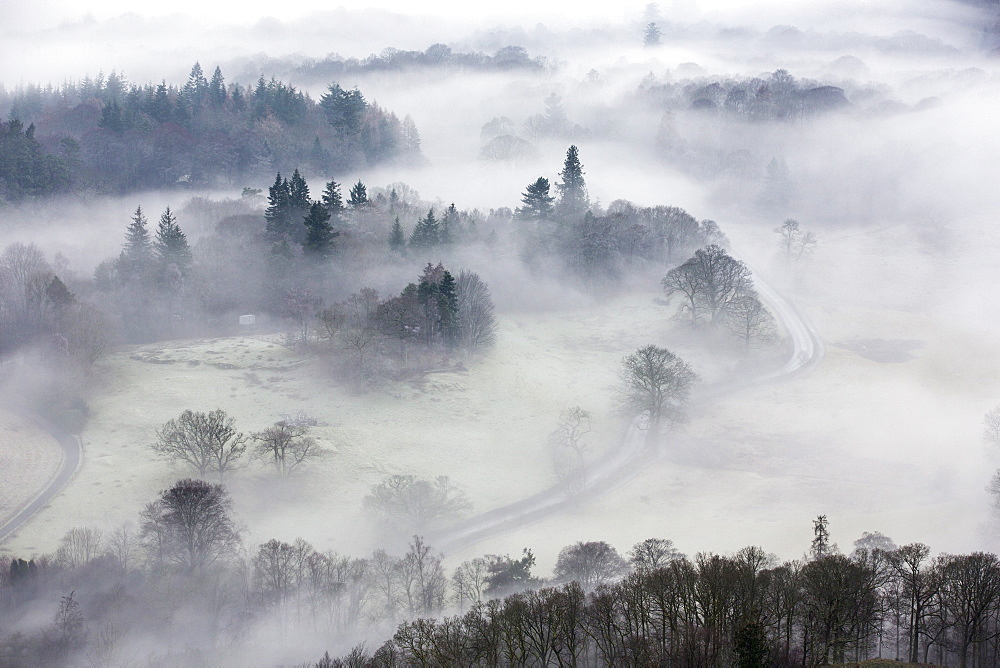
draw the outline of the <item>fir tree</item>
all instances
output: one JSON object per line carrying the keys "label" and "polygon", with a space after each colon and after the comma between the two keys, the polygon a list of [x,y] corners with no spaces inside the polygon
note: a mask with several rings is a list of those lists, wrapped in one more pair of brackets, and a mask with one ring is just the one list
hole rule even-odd
{"label": "fir tree", "polygon": [[309,209],[311,205],[310,193],[307,183],[300,173],[298,169],[295,169],[288,185],[289,201],[289,206],[300,209]]}
{"label": "fir tree", "polygon": [[184,87],[184,96],[191,106],[196,111],[205,102],[209,91],[209,83],[205,77],[202,69],[200,63],[196,62],[192,68],[188,81]]}
{"label": "fir tree", "polygon": [[553,205],[554,197],[550,196],[550,184],[547,178],[540,177],[533,183],[528,185],[522,196],[523,206],[516,210],[517,217],[524,220],[543,220],[551,218],[553,211]]}
{"label": "fir tree", "polygon": [[192,262],[191,252],[185,234],[178,225],[169,207],[161,215],[153,247],[162,270],[174,264],[183,276]]}
{"label": "fir tree", "polygon": [[452,244],[458,231],[459,221],[459,214],[453,202],[446,210],[444,215],[440,223],[439,235],[439,244]]}
{"label": "fir tree", "polygon": [[311,205],[309,213],[304,219],[304,225],[306,229],[305,240],[303,244],[303,250],[306,254],[314,257],[323,258],[329,255],[333,247],[333,240],[339,233],[334,231],[329,221],[331,216],[326,207],[320,202],[315,202]]}
{"label": "fir tree", "polygon": [[555,184],[560,194],[557,210],[560,215],[565,218],[574,218],[580,216],[586,212],[589,206],[589,202],[583,169],[578,156],[578,148],[572,144],[567,151],[563,169],[560,173],[563,182]]}
{"label": "fir tree", "polygon": [[227,94],[224,79],[220,67],[217,66],[214,72],[209,85],[209,100],[213,106],[220,107],[224,105],[227,99]]}
{"label": "fir tree", "polygon": [[661,41],[661,31],[655,22],[649,22],[644,29],[644,45],[648,47],[658,46]]}
{"label": "fir tree", "polygon": [[401,252],[404,248],[406,243],[404,232],[398,216],[396,216],[392,227],[388,242],[390,250],[397,252]]}
{"label": "fir tree", "polygon": [[341,186],[335,181],[332,180],[327,183],[322,195],[322,202],[332,217],[337,218],[344,210],[344,204],[342,195],[340,190]]}
{"label": "fir tree", "polygon": [[142,211],[141,206],[138,206],[131,219],[126,231],[126,239],[122,250],[120,271],[124,274],[125,278],[129,278],[140,275],[145,272],[153,255],[152,244],[147,226],[148,222]]}
{"label": "fir tree", "polygon": [[413,248],[425,248],[438,245],[440,241],[439,232],[439,224],[434,215],[433,207],[431,208],[426,217],[419,220],[412,233],[409,244]]}
{"label": "fir tree", "polygon": [[450,346],[457,342],[459,331],[459,315],[458,300],[455,280],[451,273],[445,270],[439,284],[437,297],[440,322],[440,331],[445,342]]}
{"label": "fir tree", "polygon": [[268,204],[265,210],[266,226],[266,233],[268,240],[277,241],[286,236],[288,224],[287,215],[291,197],[290,186],[287,179],[282,179],[280,172],[276,176],[275,182],[269,187]]}
{"label": "fir tree", "polygon": [[348,203],[355,209],[363,208],[370,204],[367,194],[367,190],[365,184],[360,180],[351,188]]}

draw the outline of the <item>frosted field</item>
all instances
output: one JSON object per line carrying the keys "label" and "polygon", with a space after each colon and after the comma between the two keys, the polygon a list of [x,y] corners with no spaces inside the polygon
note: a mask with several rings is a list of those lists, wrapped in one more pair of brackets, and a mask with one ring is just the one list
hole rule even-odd
{"label": "frosted field", "polygon": [[[689,425],[669,436],[658,459],[622,487],[576,509],[448,555],[450,566],[476,555],[534,549],[541,574],[550,571],[559,548],[578,540],[608,540],[622,551],[649,536],[672,538],[682,551],[731,551],[757,543],[787,559],[801,556],[811,540],[811,519],[827,513],[834,538],[846,552],[863,531],[881,530],[899,542],[925,541],[937,550],[954,552],[990,547],[987,484],[993,467],[980,442],[982,414],[1000,399],[1000,354],[987,317],[962,326],[947,323],[975,299],[942,299],[948,285],[966,277],[967,265],[929,255],[899,227],[823,235],[808,280],[795,279],[798,297],[826,343],[827,357],[814,372],[764,387],[744,391],[693,411]],[[301,535],[318,547],[361,555],[378,544],[360,502],[369,488],[386,474],[447,475],[464,487],[480,512],[515,500],[555,483],[546,439],[562,409],[578,404],[593,412],[601,446],[614,442],[619,424],[611,402],[621,356],[651,341],[675,349],[708,381],[731,376],[739,364],[736,356],[709,357],[659,301],[654,280],[650,289],[603,304],[538,313],[500,311],[501,335],[495,353],[469,369],[429,374],[421,383],[395,383],[360,397],[332,382],[325,361],[308,364],[300,354],[275,343],[248,338],[191,341],[124,349],[101,363],[101,392],[92,399],[93,418],[84,435],[84,465],[66,490],[7,543],[8,550],[25,555],[53,550],[64,532],[77,525],[110,529],[136,518],[142,506],[186,471],[154,457],[150,447],[156,427],[185,409],[229,411],[243,431],[259,430],[287,411],[305,410],[322,421],[316,433],[329,454],[288,483],[279,483],[262,463],[252,464],[229,481],[250,546],[272,537],[290,540]],[[747,231],[738,248],[757,266],[765,266],[770,237]],[[867,280],[854,280],[853,266],[866,267]],[[995,246],[981,243],[975,252],[987,257]]]}

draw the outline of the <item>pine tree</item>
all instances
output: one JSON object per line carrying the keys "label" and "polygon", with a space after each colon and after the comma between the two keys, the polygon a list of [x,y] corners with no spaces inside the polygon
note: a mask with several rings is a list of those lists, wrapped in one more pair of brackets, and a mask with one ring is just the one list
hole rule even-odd
{"label": "pine tree", "polygon": [[441,332],[445,342],[450,346],[457,342],[459,333],[459,314],[458,299],[455,280],[451,273],[445,270],[439,284],[437,297]]}
{"label": "pine tree", "polygon": [[322,202],[331,216],[335,218],[341,214],[345,209],[342,195],[340,190],[341,185],[332,180],[327,183],[322,195]]}
{"label": "pine tree", "polygon": [[397,252],[401,252],[404,248],[406,243],[404,232],[398,216],[396,216],[391,231],[388,242],[390,250]]}
{"label": "pine tree", "polygon": [[661,41],[661,31],[655,22],[649,22],[644,29],[644,45],[647,47],[651,47],[658,46]]}
{"label": "pine tree", "polygon": [[296,167],[289,182],[289,206],[300,209],[308,209],[311,205],[311,201],[309,189],[307,183]]}
{"label": "pine tree", "polygon": [[547,178],[540,177],[533,183],[528,185],[522,196],[523,206],[516,210],[517,217],[523,220],[545,220],[551,218],[553,211],[553,205],[554,197],[550,196],[550,184]]}
{"label": "pine tree", "polygon": [[320,202],[315,202],[311,205],[309,213],[304,219],[304,225],[306,229],[303,251],[312,257],[323,258],[328,257],[333,248],[333,240],[339,233],[334,231],[329,221],[331,216],[326,207]]}
{"label": "pine tree", "polygon": [[265,210],[266,226],[266,234],[268,239],[272,241],[278,241],[286,236],[288,232],[288,210],[291,198],[290,185],[287,179],[282,179],[280,172],[276,176],[275,182],[269,187],[268,204]]}
{"label": "pine tree", "polygon": [[433,207],[431,208],[426,217],[419,220],[412,233],[409,244],[413,248],[425,248],[438,245],[440,241],[439,234],[439,224],[434,215]]}
{"label": "pine tree", "polygon": [[126,231],[126,237],[121,256],[122,262],[119,269],[126,279],[144,274],[153,255],[152,244],[147,226],[148,222],[142,211],[141,206],[138,206],[131,219]]}
{"label": "pine tree", "polygon": [[209,83],[205,77],[199,62],[195,62],[190,73],[188,82],[184,85],[184,96],[195,111],[205,103],[209,90]]}
{"label": "pine tree", "polygon": [[585,213],[589,207],[589,202],[583,169],[578,156],[578,148],[572,144],[567,151],[563,169],[560,173],[563,182],[555,184],[560,194],[557,209],[558,214],[565,218],[575,218]]}
{"label": "pine tree", "polygon": [[444,215],[440,223],[439,235],[439,244],[452,244],[458,231],[459,221],[459,214],[453,202],[446,210]]}
{"label": "pine tree", "polygon": [[370,202],[367,195],[367,191],[366,187],[360,179],[351,189],[348,202],[355,210],[370,205]]}
{"label": "pine tree", "polygon": [[155,254],[162,270],[174,264],[183,276],[192,262],[191,252],[185,234],[178,225],[168,206],[161,216],[153,246]]}
{"label": "pine tree", "polygon": [[224,79],[220,67],[216,66],[209,87],[209,100],[213,106],[220,107],[224,105],[227,99],[227,94]]}

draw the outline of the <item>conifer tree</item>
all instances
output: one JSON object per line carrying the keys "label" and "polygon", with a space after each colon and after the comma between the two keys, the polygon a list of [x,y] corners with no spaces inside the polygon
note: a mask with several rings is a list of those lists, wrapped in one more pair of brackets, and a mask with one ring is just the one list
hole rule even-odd
{"label": "conifer tree", "polygon": [[141,206],[138,206],[131,219],[126,231],[126,239],[122,250],[120,270],[124,273],[125,279],[140,275],[146,270],[153,255],[152,244],[147,226],[148,222],[142,211]]}
{"label": "conifer tree", "polygon": [[183,276],[192,262],[191,252],[185,234],[176,222],[176,218],[168,206],[161,217],[159,222],[155,240],[153,245],[155,254],[162,269],[166,268],[170,265],[175,265]]}
{"label": "conifer tree", "polygon": [[550,185],[549,180],[540,176],[536,181],[528,185],[522,197],[523,206],[516,210],[517,217],[523,220],[543,220],[551,218],[553,211],[553,204],[554,198],[550,194]]}
{"label": "conifer tree", "polygon": [[572,144],[567,151],[563,169],[560,173],[563,183],[556,183],[560,196],[557,205],[557,212],[564,218],[574,218],[583,215],[589,207],[589,200],[583,171],[578,154],[578,148]]}
{"label": "conifer tree", "polygon": [[287,235],[288,228],[287,214],[291,198],[290,185],[287,179],[282,179],[280,172],[276,176],[275,182],[269,187],[268,204],[265,210],[266,226],[266,234],[268,239],[272,241],[278,241]]}
{"label": "conifer tree", "polygon": [[322,195],[322,202],[331,216],[335,218],[341,214],[344,210],[344,204],[341,192],[341,185],[332,180],[327,183]]}
{"label": "conifer tree", "polygon": [[310,193],[307,183],[296,167],[288,184],[289,202],[289,206],[300,209],[309,209],[311,205]]}
{"label": "conifer tree", "polygon": [[445,270],[439,285],[437,298],[440,322],[440,330],[444,340],[449,346],[457,343],[459,332],[459,314],[458,299],[455,279],[449,271]]}
{"label": "conifer tree", "polygon": [[438,245],[440,241],[439,234],[439,224],[434,214],[432,207],[425,218],[420,219],[414,229],[410,239],[410,246],[414,248],[424,248]]}
{"label": "conifer tree", "polygon": [[331,216],[326,207],[320,202],[315,202],[311,205],[309,213],[304,219],[304,225],[306,229],[303,251],[308,255],[313,257],[322,258],[329,256],[333,248],[333,240],[339,233],[334,231],[329,221]]}
{"label": "conifer tree", "polygon": [[439,234],[439,244],[452,244],[458,231],[459,219],[459,214],[453,202],[446,210],[444,215],[440,223]]}
{"label": "conifer tree", "polygon": [[214,72],[209,85],[209,100],[213,106],[220,107],[224,105],[227,99],[227,93],[223,76],[220,67],[217,66]]}
{"label": "conifer tree", "polygon": [[367,190],[365,184],[360,180],[351,188],[348,202],[355,210],[364,207],[368,206],[370,202],[367,195]]}
{"label": "conifer tree", "polygon": [[396,216],[393,224],[389,238],[389,249],[396,252],[401,252],[404,248],[406,244],[405,235],[398,216]]}

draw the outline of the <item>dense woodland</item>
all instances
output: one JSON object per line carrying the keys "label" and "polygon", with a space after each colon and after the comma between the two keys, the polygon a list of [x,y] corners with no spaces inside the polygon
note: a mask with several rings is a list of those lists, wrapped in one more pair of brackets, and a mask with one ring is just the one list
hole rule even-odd
{"label": "dense woodland", "polygon": [[253,84],[227,83],[218,66],[209,77],[196,62],[185,85],[132,83],[116,72],[56,86],[29,84],[10,91],[0,89],[0,108],[9,109],[9,122],[0,123],[0,202],[67,192],[126,193],[149,189],[220,186],[255,180],[299,166],[315,173],[336,173],[393,159],[419,160],[421,139],[411,118],[400,118],[365,98],[361,91],[331,84],[319,101],[281,81],[261,77]]}

